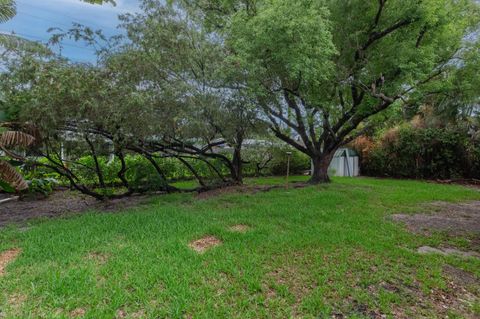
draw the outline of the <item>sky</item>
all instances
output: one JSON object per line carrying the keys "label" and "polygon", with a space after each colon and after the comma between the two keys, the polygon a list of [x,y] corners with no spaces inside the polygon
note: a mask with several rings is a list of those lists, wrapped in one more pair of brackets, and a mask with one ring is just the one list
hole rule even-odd
{"label": "sky", "polygon": [[[52,27],[56,27],[66,30],[70,28],[73,22],[81,23],[94,29],[102,29],[105,35],[110,36],[122,33],[116,28],[119,22],[117,15],[128,12],[133,13],[139,10],[139,0],[116,0],[116,7],[110,4],[98,5],[94,5],[83,2],[79,0],[16,0],[17,10],[17,15],[8,22],[0,24],[0,32],[5,33],[14,33],[30,40],[43,42],[47,42],[51,35],[47,30]],[[95,62],[96,60],[93,49],[88,47],[84,43],[71,40],[65,40],[62,44],[62,55],[76,62]]]}

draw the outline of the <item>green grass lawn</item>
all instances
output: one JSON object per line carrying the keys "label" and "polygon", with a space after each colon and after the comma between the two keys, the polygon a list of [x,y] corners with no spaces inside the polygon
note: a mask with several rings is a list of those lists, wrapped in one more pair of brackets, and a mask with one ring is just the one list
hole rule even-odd
{"label": "green grass lawn", "polygon": [[[440,234],[428,237],[408,233],[402,226],[389,221],[388,214],[403,212],[413,212],[421,208],[422,203],[441,200],[452,201],[480,199],[480,192],[462,187],[410,181],[383,180],[364,178],[335,178],[332,184],[296,189],[280,189],[252,194],[229,194],[205,200],[197,200],[193,194],[178,194],[155,197],[150,204],[120,213],[89,213],[69,218],[35,222],[26,230],[11,228],[0,230],[0,251],[15,247],[23,249],[20,257],[8,266],[6,275],[0,278],[0,318],[143,318],[329,318],[341,314],[353,318],[369,318],[382,313],[394,319],[400,311],[408,317],[440,317],[434,303],[428,304],[439,291],[448,294],[450,287],[442,273],[443,266],[448,264],[473,273],[480,279],[480,259],[416,254],[415,249],[422,245],[435,246],[447,239]],[[223,242],[219,245],[200,255],[189,248],[188,243],[207,235],[214,235]],[[465,314],[480,315],[478,299],[465,306]],[[283,179],[269,178],[258,180],[247,180],[249,184],[282,184]],[[236,223],[251,226],[245,234],[232,232],[227,229]],[[451,311],[451,319],[461,315]],[[303,176],[293,180],[305,180]]]}

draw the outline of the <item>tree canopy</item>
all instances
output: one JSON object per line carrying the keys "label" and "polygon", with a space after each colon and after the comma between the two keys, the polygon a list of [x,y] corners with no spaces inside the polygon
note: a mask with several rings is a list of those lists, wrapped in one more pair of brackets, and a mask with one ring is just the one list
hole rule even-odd
{"label": "tree canopy", "polygon": [[229,51],[232,62],[247,73],[248,84],[271,123],[271,127],[276,136],[310,156],[315,167],[312,182],[328,180],[327,169],[334,152],[339,147],[349,142],[369,127],[372,117],[397,103],[402,103],[411,94],[433,80],[441,76],[465,47],[465,36],[478,29],[479,20],[479,4],[472,0],[461,1],[397,1],[393,0],[369,1],[298,1],[294,3],[280,0],[264,1],[248,1],[182,1],[183,5],[214,32],[225,40],[225,49]]}
{"label": "tree canopy", "polygon": [[[348,1],[226,0],[176,1],[144,0],[138,13],[122,15],[120,27],[125,33],[109,39],[86,26],[76,25],[65,33],[52,36],[53,43],[66,36],[92,44],[105,42],[96,65],[73,63],[59,56],[25,52],[7,61],[7,70],[1,75],[4,100],[3,109],[12,120],[34,123],[41,135],[43,145],[37,151],[49,160],[49,167],[67,177],[76,188],[94,196],[103,197],[104,193],[92,190],[77,181],[73,166],[66,165],[58,149],[71,135],[82,141],[83,150],[93,157],[99,186],[105,186],[100,165],[104,144],[122,161],[118,173],[126,195],[134,191],[126,177],[125,154],[135,154],[146,158],[161,176],[163,190],[170,190],[157,160],[163,158],[175,158],[193,172],[202,187],[209,187],[190,161],[200,161],[208,167],[218,181],[242,183],[243,146],[248,138],[262,139],[270,133],[310,158],[313,164],[312,183],[329,181],[328,167],[337,149],[350,143],[359,136],[411,111],[415,115],[428,104],[441,114],[472,114],[472,105],[478,102],[479,40],[480,5],[474,0],[411,0]],[[228,169],[227,177],[214,163],[218,161]],[[217,150],[220,146],[231,150],[230,155]]]}

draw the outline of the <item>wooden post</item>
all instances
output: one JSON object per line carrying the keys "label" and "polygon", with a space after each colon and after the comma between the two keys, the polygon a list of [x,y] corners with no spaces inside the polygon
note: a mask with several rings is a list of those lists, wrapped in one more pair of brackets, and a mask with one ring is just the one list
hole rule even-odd
{"label": "wooden post", "polygon": [[290,162],[290,158],[292,154],[292,152],[287,152],[287,164],[286,181],[286,189],[290,188],[289,187],[289,183],[288,185],[289,180],[289,176]]}

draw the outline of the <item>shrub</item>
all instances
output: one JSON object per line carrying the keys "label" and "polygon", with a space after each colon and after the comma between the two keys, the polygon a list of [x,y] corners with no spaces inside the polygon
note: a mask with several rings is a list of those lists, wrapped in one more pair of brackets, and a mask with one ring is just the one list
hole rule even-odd
{"label": "shrub", "polygon": [[477,179],[480,179],[480,141],[473,141],[469,147],[469,158],[470,168],[469,177]]}
{"label": "shrub", "polygon": [[306,171],[310,169],[310,160],[308,156],[304,154],[299,151],[290,149],[291,148],[279,148],[275,149],[273,156],[274,156],[271,167],[270,171],[271,175],[285,175],[287,166],[287,157],[286,153],[291,152],[292,154],[290,158],[290,174],[302,174]]}
{"label": "shrub", "polygon": [[35,178],[33,179],[27,181],[27,182],[29,186],[29,190],[28,188],[29,193],[37,194],[41,194],[45,196],[47,196],[53,192],[54,188],[58,183],[58,180],[57,180],[53,178]]}
{"label": "shrub", "polygon": [[408,125],[391,129],[384,133],[376,144],[366,152],[362,152],[362,170],[364,174],[375,176],[385,176],[411,178],[440,179],[447,179],[465,176],[469,175],[468,152],[468,137],[466,133],[458,129],[450,128],[417,128]]}

